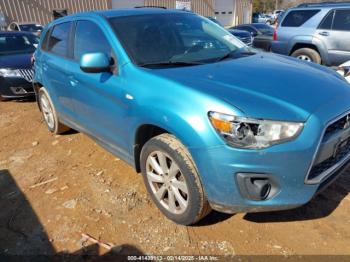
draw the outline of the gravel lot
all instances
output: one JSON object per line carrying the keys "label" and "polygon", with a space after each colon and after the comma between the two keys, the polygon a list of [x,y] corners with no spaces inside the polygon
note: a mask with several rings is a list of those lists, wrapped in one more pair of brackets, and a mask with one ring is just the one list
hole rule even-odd
{"label": "gravel lot", "polygon": [[[288,211],[270,213],[225,215],[215,212],[198,225],[191,227],[178,226],[167,220],[155,207],[146,193],[141,176],[130,167],[101,148],[85,135],[73,132],[60,136],[50,134],[41,120],[41,116],[34,101],[21,102],[9,101],[0,104],[0,254],[44,254],[92,252],[97,254],[98,250],[85,248],[93,243],[82,238],[82,232],[115,246],[115,252],[123,254],[142,254],[259,255],[291,255],[350,254],[350,169],[325,191],[304,207]],[[102,247],[99,253],[107,251]]]}

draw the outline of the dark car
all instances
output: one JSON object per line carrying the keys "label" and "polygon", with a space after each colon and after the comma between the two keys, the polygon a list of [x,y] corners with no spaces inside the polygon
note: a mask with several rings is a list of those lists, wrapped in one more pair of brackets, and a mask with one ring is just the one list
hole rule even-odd
{"label": "dark car", "polygon": [[273,40],[274,29],[270,26],[262,23],[254,23],[250,24],[245,24],[236,26],[231,28],[232,29],[237,29],[247,31],[251,33],[251,34],[254,38],[253,42],[253,46],[256,48],[262,49],[266,51],[270,51],[271,47],[271,44]]}
{"label": "dark car", "polygon": [[250,32],[242,30],[234,29],[229,29],[228,31],[233,35],[243,42],[244,43],[249,46],[252,46],[253,42],[253,38]]}
{"label": "dark car", "polygon": [[35,96],[32,85],[32,81],[33,73],[31,59],[39,41],[38,37],[32,34],[23,32],[0,32],[0,98],[1,100],[13,98],[22,98],[31,96]]}

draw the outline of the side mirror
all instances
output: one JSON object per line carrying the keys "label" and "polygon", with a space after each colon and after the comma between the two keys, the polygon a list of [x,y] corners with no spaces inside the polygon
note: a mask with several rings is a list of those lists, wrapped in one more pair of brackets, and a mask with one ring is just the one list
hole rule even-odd
{"label": "side mirror", "polygon": [[106,54],[102,53],[89,53],[82,55],[82,56],[80,60],[80,66],[81,70],[87,73],[98,73],[107,72],[111,71],[111,66],[110,59]]}

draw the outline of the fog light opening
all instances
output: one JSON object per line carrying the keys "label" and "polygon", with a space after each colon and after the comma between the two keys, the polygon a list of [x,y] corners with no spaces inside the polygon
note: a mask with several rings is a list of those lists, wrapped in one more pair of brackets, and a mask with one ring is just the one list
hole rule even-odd
{"label": "fog light opening", "polygon": [[237,173],[237,182],[241,195],[245,198],[249,200],[258,201],[266,201],[272,199],[280,190],[278,185],[271,175],[266,174],[248,173]]}
{"label": "fog light opening", "polygon": [[262,200],[266,200],[268,197],[270,193],[271,189],[271,185],[267,179],[252,179],[252,183],[256,188],[256,195],[258,195],[261,201]]}

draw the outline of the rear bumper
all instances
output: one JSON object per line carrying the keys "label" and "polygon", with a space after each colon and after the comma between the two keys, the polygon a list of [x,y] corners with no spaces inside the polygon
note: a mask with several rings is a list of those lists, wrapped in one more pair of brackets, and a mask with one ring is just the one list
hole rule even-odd
{"label": "rear bumper", "polygon": [[32,84],[33,83],[29,82],[23,78],[17,77],[9,77],[5,78],[1,77],[0,80],[0,93],[3,98],[17,98],[34,97],[35,95]]}

